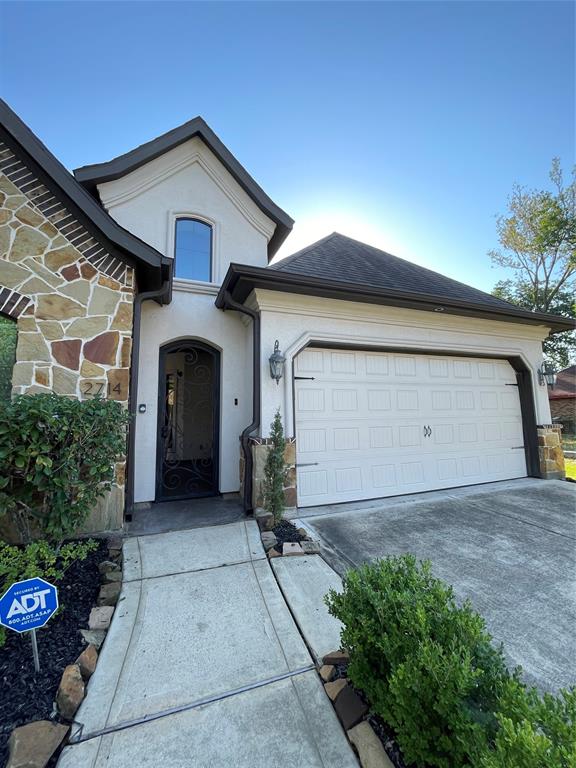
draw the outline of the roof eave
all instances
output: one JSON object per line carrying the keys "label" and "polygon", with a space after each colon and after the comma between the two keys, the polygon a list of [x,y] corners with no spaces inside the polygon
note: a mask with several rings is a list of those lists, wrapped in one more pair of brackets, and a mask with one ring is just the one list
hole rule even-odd
{"label": "roof eave", "polygon": [[28,127],[10,108],[5,102],[0,99],[0,126],[5,133],[7,142],[17,146],[26,158],[26,162],[36,169],[47,182],[56,186],[69,207],[76,212],[110,244],[132,266],[143,266],[145,274],[157,270],[159,275],[167,260],[162,254],[120,226],[86,191]]}
{"label": "roof eave", "polygon": [[494,307],[488,307],[468,302],[460,302],[440,296],[426,295],[376,288],[361,284],[332,281],[257,267],[247,267],[233,262],[230,266],[216,300],[216,306],[221,306],[225,292],[229,292],[236,301],[244,302],[253,290],[259,288],[336,299],[415,309],[423,311],[441,311],[447,314],[482,318],[508,322],[525,323],[548,327],[553,333],[576,329],[576,320],[552,315],[520,311],[512,312]]}
{"label": "roof eave", "polygon": [[201,117],[196,117],[184,124],[134,149],[107,162],[84,166],[74,170],[75,179],[96,198],[98,185],[118,179],[137,169],[194,137],[198,136],[223,164],[237,182],[264,214],[277,225],[268,245],[268,254],[269,260],[273,257],[292,229],[294,221],[286,212],[276,205],[233,155]]}

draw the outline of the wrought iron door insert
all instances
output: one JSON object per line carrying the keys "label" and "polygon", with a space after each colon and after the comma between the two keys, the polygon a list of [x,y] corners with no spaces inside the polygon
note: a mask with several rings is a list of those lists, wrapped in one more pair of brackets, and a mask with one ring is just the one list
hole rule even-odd
{"label": "wrought iron door insert", "polygon": [[179,341],[161,348],[160,354],[159,403],[156,500],[182,499],[214,495],[218,493],[219,377],[219,351],[198,342]]}

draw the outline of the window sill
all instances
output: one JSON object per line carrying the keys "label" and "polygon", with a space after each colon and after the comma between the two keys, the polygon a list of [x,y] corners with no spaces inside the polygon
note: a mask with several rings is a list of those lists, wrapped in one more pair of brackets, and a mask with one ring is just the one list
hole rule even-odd
{"label": "window sill", "polygon": [[200,294],[217,295],[221,285],[214,283],[209,283],[201,281],[190,280],[181,278],[173,278],[173,290],[181,292],[186,292]]}

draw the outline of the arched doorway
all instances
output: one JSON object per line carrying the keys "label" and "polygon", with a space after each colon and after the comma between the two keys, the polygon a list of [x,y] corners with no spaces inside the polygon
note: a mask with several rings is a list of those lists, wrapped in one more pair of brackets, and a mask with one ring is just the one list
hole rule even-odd
{"label": "arched doorway", "polygon": [[214,348],[197,340],[181,340],[161,347],[159,366],[159,394],[156,487],[156,501],[183,499],[216,495],[219,490],[219,405],[220,383],[220,352]]}

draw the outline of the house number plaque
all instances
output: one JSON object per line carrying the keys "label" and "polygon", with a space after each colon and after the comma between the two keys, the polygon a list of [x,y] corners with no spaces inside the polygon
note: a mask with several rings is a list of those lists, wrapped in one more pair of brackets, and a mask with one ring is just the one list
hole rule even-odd
{"label": "house number plaque", "polygon": [[83,380],[81,383],[81,391],[83,396],[88,398],[100,396],[101,397],[114,400],[126,400],[126,394],[121,383],[112,381],[107,382],[103,380]]}

